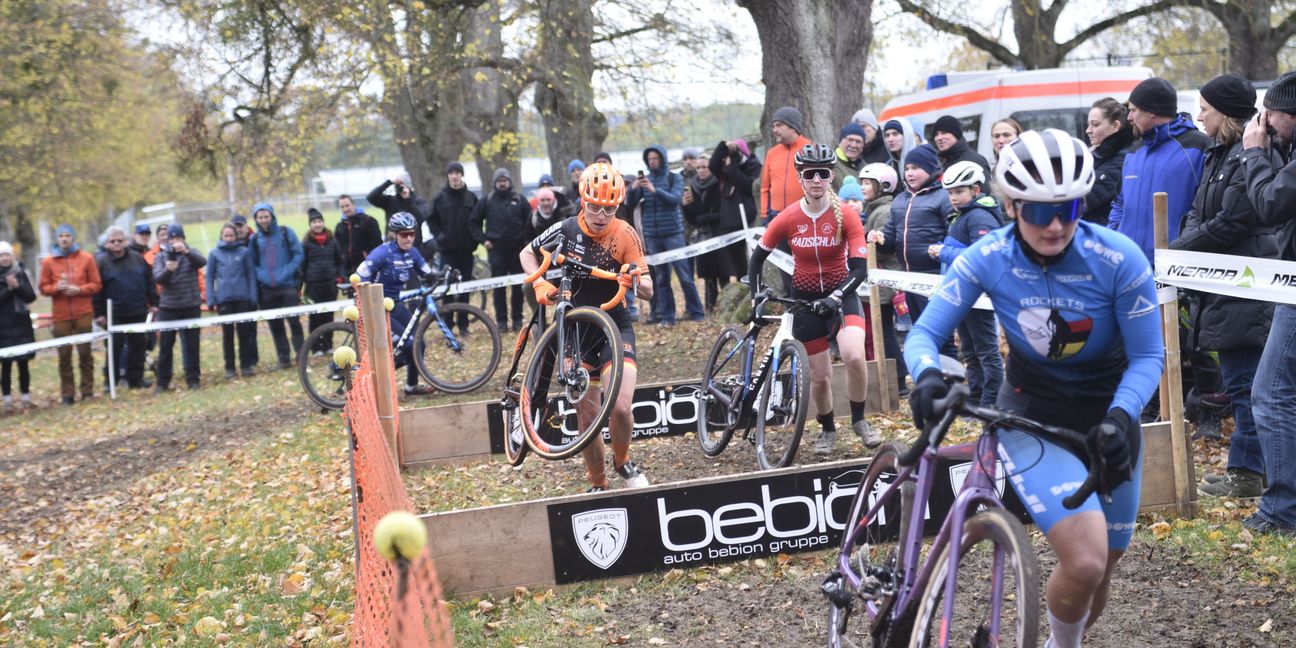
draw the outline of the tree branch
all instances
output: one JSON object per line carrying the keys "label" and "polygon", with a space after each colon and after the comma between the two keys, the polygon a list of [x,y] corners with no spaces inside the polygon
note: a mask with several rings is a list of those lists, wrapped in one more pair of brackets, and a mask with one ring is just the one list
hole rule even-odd
{"label": "tree branch", "polygon": [[1007,65],[1012,66],[1020,64],[1021,60],[1019,56],[999,43],[985,36],[971,26],[955,23],[940,17],[912,0],[898,0],[898,4],[907,12],[915,15],[921,20],[937,30],[966,38],[973,46],[988,53],[994,58]]}
{"label": "tree branch", "polygon": [[1114,16],[1094,24],[1083,30],[1067,41],[1059,45],[1059,55],[1064,56],[1084,42],[1113,27],[1124,24],[1136,18],[1164,11],[1177,6],[1182,6],[1192,0],[1158,0],[1158,1]]}
{"label": "tree branch", "polygon": [[1273,28],[1272,32],[1284,43],[1294,35],[1296,35],[1296,10],[1287,15],[1277,26]]}
{"label": "tree branch", "polygon": [[654,20],[642,26],[596,37],[591,40],[591,44],[610,42],[645,32],[653,31],[661,27],[657,22],[655,16]]}

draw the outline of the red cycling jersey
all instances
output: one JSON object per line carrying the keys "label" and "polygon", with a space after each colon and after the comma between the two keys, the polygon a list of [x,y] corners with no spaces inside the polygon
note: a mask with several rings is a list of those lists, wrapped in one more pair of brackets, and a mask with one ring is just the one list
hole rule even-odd
{"label": "red cycling jersey", "polygon": [[836,217],[831,207],[813,217],[805,212],[805,201],[801,200],[787,207],[770,222],[762,236],[759,245],[767,251],[772,251],[784,240],[788,241],[794,261],[792,288],[809,293],[827,293],[837,288],[848,276],[847,257],[867,258],[867,247],[864,228],[857,211],[845,203],[840,204],[843,234],[838,241]]}

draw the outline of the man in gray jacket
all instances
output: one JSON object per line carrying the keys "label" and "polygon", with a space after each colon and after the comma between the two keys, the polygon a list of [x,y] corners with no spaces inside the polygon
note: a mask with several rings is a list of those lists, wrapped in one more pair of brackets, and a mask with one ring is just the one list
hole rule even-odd
{"label": "man in gray jacket", "polygon": [[[154,259],[153,275],[160,289],[158,320],[163,322],[199,318],[202,301],[198,275],[198,271],[206,265],[206,259],[200,252],[187,246],[184,230],[180,223],[172,223],[168,228],[168,242]],[[200,383],[199,328],[193,327],[179,330],[165,330],[160,333],[159,352],[156,367],[155,392],[168,392],[173,374],[173,350],[178,332],[180,338],[186,385],[191,389],[197,389]]]}

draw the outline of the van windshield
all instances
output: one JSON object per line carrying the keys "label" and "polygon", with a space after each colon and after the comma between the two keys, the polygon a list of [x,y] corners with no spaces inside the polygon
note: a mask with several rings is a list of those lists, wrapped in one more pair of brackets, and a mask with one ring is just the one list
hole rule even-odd
{"label": "van windshield", "polygon": [[1057,109],[1019,111],[1011,114],[1012,118],[1018,121],[1024,130],[1034,130],[1039,131],[1050,128],[1056,128],[1069,133],[1087,143],[1088,139],[1086,133],[1088,108],[1065,108]]}

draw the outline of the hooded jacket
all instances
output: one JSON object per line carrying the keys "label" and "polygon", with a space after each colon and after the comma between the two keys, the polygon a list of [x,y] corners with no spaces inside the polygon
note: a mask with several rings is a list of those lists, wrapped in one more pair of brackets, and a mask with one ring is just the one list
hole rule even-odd
{"label": "hooded jacket", "polygon": [[1247,194],[1256,209],[1261,224],[1280,228],[1280,245],[1279,258],[1296,262],[1296,163],[1291,160],[1290,151],[1283,151],[1273,154],[1261,147],[1245,149],[1242,155],[1242,164],[1246,174]]}
{"label": "hooded jacket", "polygon": [[429,228],[433,231],[438,249],[456,254],[470,254],[478,247],[478,240],[473,236],[471,220],[474,208],[478,202],[478,196],[465,186],[458,190],[451,188],[448,184],[433,198],[429,220]]}
{"label": "hooded jacket", "polygon": [[[638,189],[627,190],[626,204],[632,207],[641,206],[640,221],[642,230],[640,234],[645,237],[666,237],[683,234],[682,214],[680,209],[684,185],[683,176],[669,170],[669,160],[663,146],[653,145],[643,150],[646,177],[653,184],[654,190]],[[655,150],[662,158],[661,168],[654,170],[647,164],[648,154]]]}
{"label": "hooded jacket", "polygon": [[[179,254],[169,249],[158,254],[153,267],[153,277],[162,289],[160,294],[159,305],[161,309],[181,309],[200,308],[203,302],[202,291],[200,284],[199,270],[206,265],[206,258],[194,248],[188,246],[187,253]],[[177,262],[176,270],[167,270],[166,263],[173,260]]]}
{"label": "hooded jacket", "polygon": [[520,251],[529,240],[526,236],[527,220],[530,214],[530,206],[527,200],[510,187],[507,191],[492,190],[473,207],[469,228],[470,234],[477,242],[491,241],[492,247],[507,251]]}
{"label": "hooded jacket", "polygon": [[[865,228],[866,234],[874,230],[881,230],[885,232],[885,226],[891,217],[891,207],[894,201],[894,195],[883,193],[878,197],[867,202],[863,208],[866,215]],[[899,258],[893,253],[883,252],[879,247],[877,264],[879,268],[893,270],[901,270]],[[895,291],[891,288],[879,286],[879,296],[882,303],[887,305],[894,297]],[[869,297],[865,296],[861,298],[867,303]]]}
{"label": "hooded jacket", "polygon": [[277,218],[270,203],[260,203],[253,208],[253,215],[263,209],[268,211],[272,217],[269,227],[263,232],[259,226],[250,238],[249,247],[255,265],[258,284],[264,289],[292,288],[296,289],[299,282],[298,273],[303,263],[304,255],[302,246],[294,231],[290,227],[278,225]]}
{"label": "hooded jacket", "polygon": [[[90,254],[80,250],[79,246],[74,246],[67,251],[55,245],[50,255],[42,260],[40,270],[39,287],[40,293],[51,297],[53,321],[66,321],[93,314],[93,296],[102,290],[102,285],[95,260]],[[58,293],[56,286],[59,280],[64,277],[71,284],[81,288],[81,294],[69,296]]]}
{"label": "hooded jacket", "polygon": [[[1180,236],[1169,245],[1174,249],[1263,258],[1277,258],[1279,251],[1278,235],[1274,228],[1261,225],[1258,213],[1247,196],[1246,176],[1241,167],[1242,145],[1240,141],[1231,147],[1216,145],[1208,151],[1204,167],[1204,178],[1195,195],[1192,208],[1185,216]],[[1263,349],[1271,324],[1275,304],[1208,293],[1197,293],[1191,309],[1192,333],[1196,338],[1196,347],[1208,350]]]}
{"label": "hooded jacket", "polygon": [[1135,140],[1131,129],[1126,127],[1111,135],[1093,150],[1095,177],[1094,186],[1085,197],[1085,205],[1084,220],[1106,226],[1114,199],[1121,193],[1123,164],[1129,149]]}
{"label": "hooded jacket", "polygon": [[[888,150],[887,152],[889,157],[887,161],[896,172],[899,179],[896,190],[896,196],[905,191],[903,180],[904,176],[903,161],[910,151],[926,141],[908,118],[897,118],[886,122],[896,121],[900,126],[903,137],[901,149],[897,154]],[[885,129],[879,137],[884,140],[885,149]]]}
{"label": "hooded jacket", "polygon": [[940,260],[931,258],[927,251],[930,245],[943,242],[948,232],[946,215],[950,209],[948,194],[939,181],[939,177],[933,173],[927,185],[914,192],[905,187],[895,198],[891,208],[891,217],[884,229],[884,242],[877,248],[884,252],[895,252],[901,263],[902,270],[936,274],[940,271]]}
{"label": "hooded jacket", "polygon": [[370,252],[384,242],[382,234],[376,219],[368,215],[361,208],[356,208],[356,212],[350,217],[345,217],[340,220],[335,230],[334,234],[343,256],[343,275],[353,274]]}
{"label": "hooded jacket", "polygon": [[797,139],[790,145],[777,143],[770,147],[764,160],[760,178],[760,207],[763,219],[771,219],[784,209],[800,200],[804,195],[794,164],[796,154],[806,145],[811,143],[810,139],[799,133]]}
{"label": "hooded jacket", "polygon": [[423,237],[422,226],[427,219],[430,209],[428,203],[411,186],[409,198],[401,197],[398,192],[394,195],[385,195],[386,190],[393,185],[390,180],[386,180],[370,192],[366,198],[370,204],[384,210],[385,216],[383,232],[387,233],[387,224],[395,213],[406,212],[414,216],[416,223],[416,246],[421,247],[424,242]]}
{"label": "hooded jacket", "polygon": [[981,166],[987,180],[993,178],[991,167],[986,159],[970,147],[964,139],[958,139],[950,148],[943,152],[938,152],[943,168],[947,169],[958,162],[967,161],[973,162]]}
{"label": "hooded jacket", "polygon": [[323,231],[324,243],[317,242],[313,233],[308,230],[302,243],[303,251],[303,269],[304,281],[308,283],[330,283],[335,282],[342,278],[342,264],[343,260],[340,246],[330,231],[326,227]]}
{"label": "hooded jacket", "polygon": [[115,257],[108,251],[96,255],[96,264],[101,280],[102,290],[93,297],[94,315],[99,316],[107,316],[107,300],[112,299],[114,315],[143,315],[152,307],[157,306],[159,298],[149,262],[140,254],[127,247],[121,257]]}
{"label": "hooded jacket", "polygon": [[983,195],[961,208],[954,208],[949,214],[949,227],[947,235],[943,242],[939,257],[943,273],[965,249],[990,232],[1002,226],[1002,220],[999,215],[999,204],[993,196]]}
{"label": "hooded jacket", "polygon": [[1143,134],[1141,147],[1125,158],[1122,169],[1122,186],[1110,212],[1108,226],[1134,240],[1151,263],[1155,241],[1152,206],[1154,192],[1168,193],[1169,241],[1177,239],[1182,218],[1189,209],[1199,183],[1206,149],[1211,146],[1211,139],[1182,117],[1176,117],[1173,121],[1156,127]]}
{"label": "hooded jacket", "polygon": [[258,299],[256,268],[249,247],[237,241],[229,244],[222,240],[209,255],[206,276],[206,298],[209,306],[213,307],[233,301],[244,301],[256,303]]}
{"label": "hooded jacket", "polygon": [[[28,305],[36,299],[36,294],[26,272],[21,263],[15,258],[13,264],[6,268],[0,268],[0,348],[32,343],[35,339]],[[3,277],[13,273],[17,279],[18,286],[12,290]]]}

